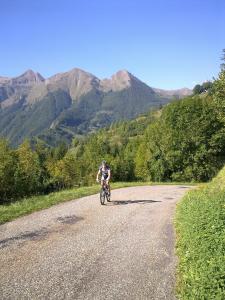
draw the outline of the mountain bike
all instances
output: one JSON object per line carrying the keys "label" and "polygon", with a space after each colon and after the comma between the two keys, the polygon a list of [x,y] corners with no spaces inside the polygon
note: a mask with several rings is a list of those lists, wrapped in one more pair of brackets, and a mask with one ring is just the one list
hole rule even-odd
{"label": "mountain bike", "polygon": [[100,191],[100,201],[101,205],[104,205],[106,199],[108,203],[109,201],[110,203],[110,194],[107,184],[106,185],[106,180],[103,180],[103,184]]}

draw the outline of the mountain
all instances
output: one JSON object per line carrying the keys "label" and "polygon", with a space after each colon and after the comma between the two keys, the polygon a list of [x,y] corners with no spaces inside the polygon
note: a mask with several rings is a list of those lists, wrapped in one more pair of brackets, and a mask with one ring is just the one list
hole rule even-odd
{"label": "mountain", "polygon": [[154,88],[154,91],[158,94],[163,97],[174,98],[180,99],[184,97],[189,96],[193,93],[191,89],[185,88],[178,89],[174,90],[167,90]]}
{"label": "mountain", "polygon": [[0,102],[1,108],[3,108],[11,106],[15,104],[20,101],[23,97],[26,97],[34,85],[37,85],[45,81],[43,77],[38,73],[36,73],[31,70],[27,70],[26,72],[19,76],[14,78],[0,77]]}
{"label": "mountain", "polygon": [[0,135],[8,138],[13,145],[18,145],[26,138],[31,138],[37,136],[51,144],[55,144],[62,140],[70,140],[74,135],[78,135],[93,131],[118,120],[133,118],[139,114],[145,112],[151,108],[159,107],[169,102],[175,94],[166,91],[154,89],[148,86],[126,70],[121,70],[108,79],[101,80],[92,74],[79,69],[75,68],[67,72],[59,73],[46,79],[39,73],[29,70],[17,77],[12,78],[4,77],[0,77]]}

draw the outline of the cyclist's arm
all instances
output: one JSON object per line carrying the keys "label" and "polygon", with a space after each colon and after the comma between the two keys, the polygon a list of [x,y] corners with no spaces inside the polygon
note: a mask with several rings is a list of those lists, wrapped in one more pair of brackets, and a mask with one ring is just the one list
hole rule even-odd
{"label": "cyclist's arm", "polygon": [[99,180],[100,170],[99,170],[97,174],[96,181],[98,181]]}
{"label": "cyclist's arm", "polygon": [[109,168],[108,172],[108,176],[107,180],[109,183],[109,181],[111,177],[111,172]]}

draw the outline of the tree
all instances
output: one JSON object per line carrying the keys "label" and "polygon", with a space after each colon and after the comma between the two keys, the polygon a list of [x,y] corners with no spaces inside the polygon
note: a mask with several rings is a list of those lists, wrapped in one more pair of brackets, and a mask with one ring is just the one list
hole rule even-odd
{"label": "tree", "polygon": [[193,89],[193,91],[194,95],[201,94],[203,91],[202,86],[199,84],[195,85],[195,87]]}
{"label": "tree", "polygon": [[43,141],[37,139],[34,147],[35,151],[37,154],[40,167],[40,191],[45,192],[43,193],[49,192],[51,191],[50,180],[50,175],[47,169],[46,165],[46,161],[49,159],[50,155],[50,150]]}
{"label": "tree", "polygon": [[10,148],[7,141],[3,139],[0,139],[0,204],[11,199],[15,199],[15,185],[14,174],[15,170],[16,162],[15,152],[12,150]]}
{"label": "tree", "polygon": [[209,92],[210,93],[213,87],[213,83],[211,81],[207,81],[205,82],[201,85],[199,84],[195,85],[195,87],[193,89],[193,94],[196,95],[206,92]]}
{"label": "tree", "polygon": [[75,156],[69,150],[64,157],[62,161],[63,161],[62,168],[62,174],[64,182],[64,185],[67,187],[71,187],[75,185],[79,185],[80,182],[79,165],[78,161],[77,161]]}
{"label": "tree", "polygon": [[17,195],[20,197],[28,196],[29,195],[36,194],[40,192],[41,185],[40,184],[40,178],[41,172],[40,165],[37,153],[31,149],[30,144],[27,140],[24,143],[20,145],[16,151],[17,159],[17,164],[15,172],[15,176]]}
{"label": "tree", "polygon": [[202,88],[204,92],[210,92],[213,86],[213,83],[211,81],[207,81],[202,84]]}
{"label": "tree", "polygon": [[145,142],[143,141],[139,146],[136,153],[135,160],[135,175],[138,180],[145,181],[148,177],[149,179],[149,171],[148,167],[149,153],[148,149],[146,146]]}
{"label": "tree", "polygon": [[55,161],[53,159],[49,159],[47,163],[47,169],[50,175],[50,184],[52,185],[53,189],[58,190],[65,188],[69,188],[80,184],[81,177],[80,170],[81,169],[79,163],[76,158],[74,154],[72,152],[68,151],[64,157],[62,159]]}
{"label": "tree", "polygon": [[57,147],[53,148],[52,149],[52,155],[54,158],[54,159],[58,160],[63,158],[67,152],[68,150],[68,144],[67,146],[65,142],[61,142]]}
{"label": "tree", "polygon": [[220,65],[221,67],[221,71],[225,71],[225,49],[223,49],[222,58],[221,56],[222,64]]}
{"label": "tree", "polygon": [[[213,98],[215,103],[215,108],[218,115],[218,118],[224,122],[225,124],[225,63],[222,63],[221,66],[221,70],[219,74],[218,79],[214,81],[214,86],[213,90],[214,90],[213,94]],[[223,54],[222,61],[225,62],[225,49],[223,49]]]}

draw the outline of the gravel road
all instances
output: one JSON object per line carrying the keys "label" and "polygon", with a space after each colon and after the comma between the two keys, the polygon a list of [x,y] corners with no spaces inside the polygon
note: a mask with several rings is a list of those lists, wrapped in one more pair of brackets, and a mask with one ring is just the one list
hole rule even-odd
{"label": "gravel road", "polygon": [[103,206],[99,205],[99,195],[90,196],[57,205],[48,209],[26,216],[0,226],[0,299],[86,299],[117,299],[164,299],[168,300],[175,299],[174,290],[176,258],[174,254],[174,233],[172,223],[176,203],[190,187],[184,186],[147,186],[124,188],[112,191],[112,201]]}

